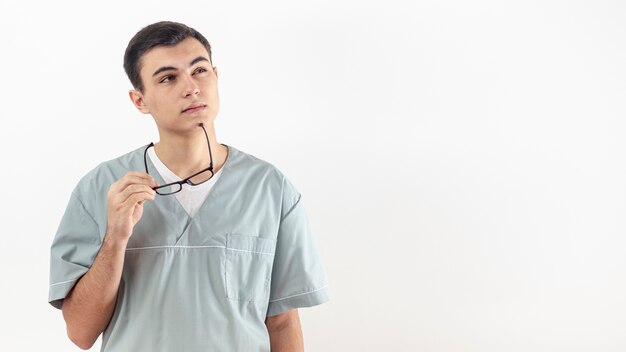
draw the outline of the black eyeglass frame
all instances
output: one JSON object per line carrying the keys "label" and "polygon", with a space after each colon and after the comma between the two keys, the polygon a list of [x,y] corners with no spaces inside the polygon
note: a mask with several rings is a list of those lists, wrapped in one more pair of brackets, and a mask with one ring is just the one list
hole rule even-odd
{"label": "black eyeglass frame", "polygon": [[[214,175],[213,168],[213,162],[211,149],[208,136],[204,127],[202,123],[198,124],[203,130],[205,134],[208,146],[210,159],[210,166],[182,180],[155,187],[151,187],[157,194],[162,195],[169,195],[177,193],[181,191],[184,184],[188,184],[192,186],[196,186],[204,183],[211,179]],[[211,177],[201,182],[197,183],[192,182],[191,179],[196,176],[207,171],[211,172]],[[175,192],[163,193],[159,192],[159,189],[172,186],[174,185],[178,185],[178,190],[174,191]],[[155,144],[151,142],[144,151],[144,160],[145,170],[147,174],[149,174],[147,164],[147,150]]]}

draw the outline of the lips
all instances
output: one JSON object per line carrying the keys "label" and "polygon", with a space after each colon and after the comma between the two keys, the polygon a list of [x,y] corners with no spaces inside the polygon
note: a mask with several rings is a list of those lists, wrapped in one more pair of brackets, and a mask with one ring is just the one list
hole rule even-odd
{"label": "lips", "polygon": [[199,111],[205,108],[207,106],[204,104],[193,104],[187,107],[182,111],[183,113],[188,112],[194,112]]}

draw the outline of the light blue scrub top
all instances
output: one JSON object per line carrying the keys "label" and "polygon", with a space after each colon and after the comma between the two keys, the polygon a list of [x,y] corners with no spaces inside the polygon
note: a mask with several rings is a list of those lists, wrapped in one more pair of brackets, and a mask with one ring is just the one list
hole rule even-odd
{"label": "light blue scrub top", "polygon": [[[269,337],[265,324],[265,318],[294,308],[315,306],[331,299],[325,271],[321,263],[300,194],[285,176],[272,164],[227,145],[229,153],[221,174],[196,215],[192,219],[174,196],[156,196],[155,200],[145,202],[142,218],[135,226],[127,247],[116,307],[110,323],[103,334],[102,351],[270,351]],[[49,302],[57,309],[75,284],[90,268],[102,244],[107,224],[107,195],[110,185],[130,171],[144,171],[144,146],[131,152],[100,164],[81,178],[72,193],[51,247]],[[148,157],[148,170],[160,185],[165,183]]]}

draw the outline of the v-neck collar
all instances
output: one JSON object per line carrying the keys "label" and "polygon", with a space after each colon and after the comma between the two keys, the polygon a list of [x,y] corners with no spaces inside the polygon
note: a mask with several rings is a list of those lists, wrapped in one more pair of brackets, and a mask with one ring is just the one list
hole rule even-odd
{"label": "v-neck collar", "polygon": [[[216,192],[219,192],[219,188],[223,181],[224,177],[229,177],[228,173],[233,156],[235,148],[232,147],[226,144],[220,143],[222,145],[226,146],[228,151],[227,157],[222,168],[218,171],[222,173],[217,179],[203,202],[193,217],[186,211],[178,199],[173,195],[156,195],[156,199],[163,198],[163,201],[171,203],[172,202],[176,203],[175,207],[187,217],[187,225],[189,225],[202,211],[207,205]],[[149,156],[147,156],[146,161],[148,164],[148,170],[150,174],[156,181],[160,185],[167,184],[160,174]],[[143,164],[143,154],[149,143],[141,149],[141,160]]]}

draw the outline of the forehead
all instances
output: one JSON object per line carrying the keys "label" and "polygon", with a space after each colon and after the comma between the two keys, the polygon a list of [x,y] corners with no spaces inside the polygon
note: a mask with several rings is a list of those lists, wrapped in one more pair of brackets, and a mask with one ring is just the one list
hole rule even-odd
{"label": "forehead", "polygon": [[165,66],[171,66],[179,68],[187,67],[190,62],[195,58],[202,55],[208,59],[209,55],[205,47],[196,39],[192,37],[188,37],[179,43],[173,46],[158,46],[151,49],[142,56],[140,61],[141,75],[146,74],[151,74],[159,68]]}

